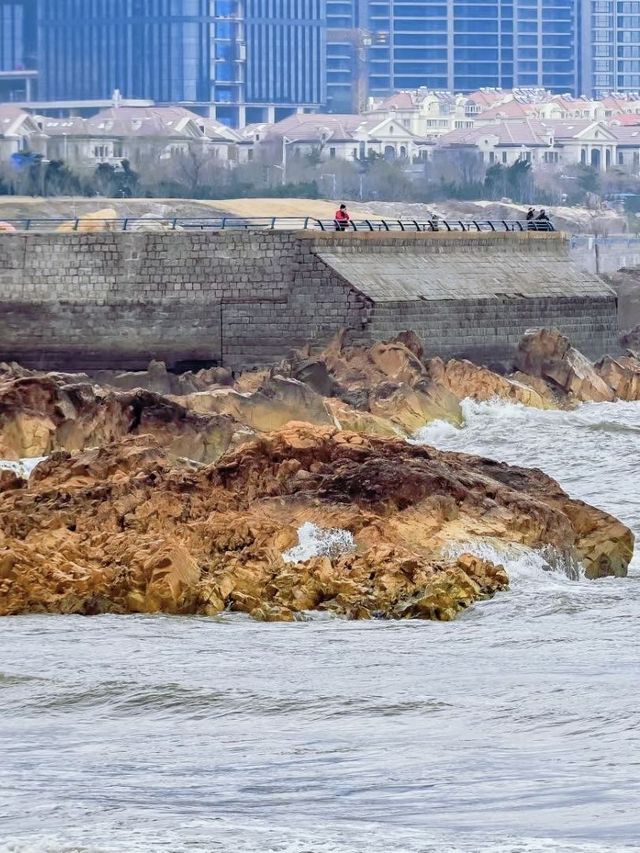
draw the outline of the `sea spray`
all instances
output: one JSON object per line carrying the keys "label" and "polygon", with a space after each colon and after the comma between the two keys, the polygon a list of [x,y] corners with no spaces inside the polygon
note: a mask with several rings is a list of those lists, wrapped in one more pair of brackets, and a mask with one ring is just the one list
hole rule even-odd
{"label": "sea spray", "polygon": [[16,461],[10,460],[0,460],[0,470],[9,470],[13,471],[19,476],[25,479],[28,479],[37,465],[49,457],[43,456],[39,457],[27,457]]}
{"label": "sea spray", "polygon": [[356,548],[354,537],[349,531],[337,528],[321,528],[311,522],[306,522],[298,529],[298,544],[282,554],[285,562],[303,562],[317,556],[337,557],[342,554],[353,552]]}

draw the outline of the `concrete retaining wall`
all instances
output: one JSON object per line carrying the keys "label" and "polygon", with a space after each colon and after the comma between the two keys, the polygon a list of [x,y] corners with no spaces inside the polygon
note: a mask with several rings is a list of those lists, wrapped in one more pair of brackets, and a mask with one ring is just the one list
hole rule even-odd
{"label": "concrete retaining wall", "polygon": [[615,295],[608,286],[570,261],[566,241],[558,234],[417,234],[387,233],[347,234],[308,232],[206,232],[0,235],[0,360],[15,359],[29,366],[76,369],[144,367],[152,356],[174,367],[221,363],[237,368],[274,362],[307,341],[321,347],[339,328],[350,328],[352,340],[371,341],[411,328],[419,332],[429,353],[466,356],[481,361],[509,361],[514,345],[526,328],[539,325],[557,325],[593,358],[616,347]]}

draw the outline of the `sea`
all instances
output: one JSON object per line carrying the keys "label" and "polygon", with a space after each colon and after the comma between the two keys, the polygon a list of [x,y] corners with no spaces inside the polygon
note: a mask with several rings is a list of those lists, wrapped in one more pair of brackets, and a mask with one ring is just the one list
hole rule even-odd
{"label": "sea", "polygon": [[[294,624],[261,624],[235,614],[217,618],[150,616],[22,616],[0,619],[0,851],[15,853],[438,853],[586,853],[640,850],[640,557],[634,559],[628,577],[593,580],[549,566],[540,554],[517,547],[499,553],[511,577],[511,589],[470,608],[455,622],[397,621],[352,622],[316,615]],[[465,426],[435,422],[419,432],[414,441],[539,468],[558,480],[568,493],[614,513],[640,535],[640,403],[585,404],[572,411],[538,411],[511,404],[464,402]],[[492,549],[478,541],[469,546],[491,557]]]}

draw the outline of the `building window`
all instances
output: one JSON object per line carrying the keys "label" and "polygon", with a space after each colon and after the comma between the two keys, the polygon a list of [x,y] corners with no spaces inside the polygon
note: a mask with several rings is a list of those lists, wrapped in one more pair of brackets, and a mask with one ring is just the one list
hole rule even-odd
{"label": "building window", "polygon": [[508,156],[506,151],[503,151],[501,157],[502,155],[502,163],[507,163],[507,158]]}
{"label": "building window", "polygon": [[620,165],[624,165],[624,155],[622,151],[618,151],[617,154],[617,164]]}
{"label": "building window", "polygon": [[329,149],[329,153],[330,159],[335,159],[336,157],[336,148],[334,147],[330,147]]}

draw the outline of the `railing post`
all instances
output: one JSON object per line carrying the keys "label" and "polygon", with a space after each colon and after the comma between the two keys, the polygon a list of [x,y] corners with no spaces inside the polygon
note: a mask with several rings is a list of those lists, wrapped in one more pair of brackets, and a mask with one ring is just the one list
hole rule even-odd
{"label": "railing post", "polygon": [[26,225],[25,230],[28,231],[30,230],[31,222],[30,218],[26,220]]}
{"label": "railing post", "polygon": [[76,219],[74,223],[73,230],[73,231],[77,231],[79,227],[79,224],[80,220],[78,219]]}
{"label": "railing post", "polygon": [[128,218],[125,218],[123,221],[123,231],[127,231],[128,222]]}

